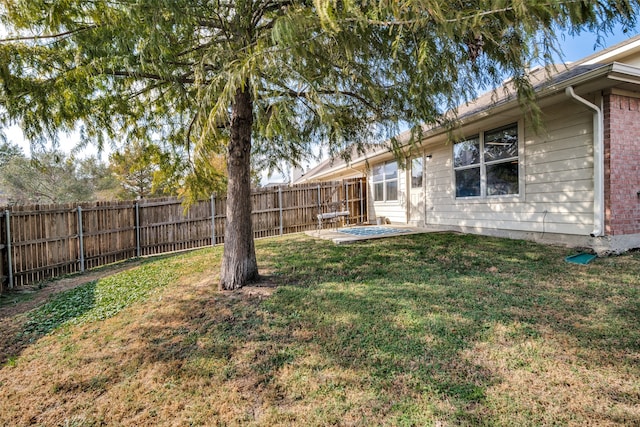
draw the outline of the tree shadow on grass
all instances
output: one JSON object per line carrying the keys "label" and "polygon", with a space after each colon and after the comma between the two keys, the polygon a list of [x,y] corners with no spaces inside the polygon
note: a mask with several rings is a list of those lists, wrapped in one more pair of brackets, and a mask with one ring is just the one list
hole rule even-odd
{"label": "tree shadow on grass", "polygon": [[173,311],[165,316],[154,316],[154,325],[138,325],[136,335],[143,338],[146,349],[142,353],[145,365],[166,367],[165,378],[196,384],[206,380],[215,388],[232,390],[239,394],[237,412],[228,422],[261,422],[257,415],[269,409],[273,416],[310,424],[340,423],[347,417],[357,423],[421,424],[429,420],[434,407],[445,401],[460,413],[470,414],[485,401],[484,388],[501,380],[484,368],[461,357],[461,353],[482,334],[482,327],[444,313],[428,316],[415,303],[430,297],[430,290],[411,290],[400,297],[395,290],[378,288],[363,292],[324,286],[313,290],[284,285],[270,298],[226,296],[185,301],[178,304],[180,316]]}

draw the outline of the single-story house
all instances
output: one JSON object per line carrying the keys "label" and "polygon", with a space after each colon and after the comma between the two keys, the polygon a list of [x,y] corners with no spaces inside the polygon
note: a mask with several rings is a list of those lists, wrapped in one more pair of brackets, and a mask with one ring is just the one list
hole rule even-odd
{"label": "single-story house", "polygon": [[[407,146],[407,157],[399,161],[387,146],[353,158],[348,164],[338,159],[324,161],[298,179],[297,183],[337,180],[359,176],[367,179],[370,220],[381,217],[392,223],[447,230],[520,238],[593,248],[599,254],[616,253],[640,246],[640,35],[574,63],[557,66],[551,74],[543,69],[533,72],[538,81],[535,85],[542,122],[538,127],[525,115],[513,95],[504,95],[503,88],[487,93],[458,110],[459,128],[454,132],[444,127],[424,127],[421,142]],[[411,135],[409,130],[396,138],[405,144]]]}

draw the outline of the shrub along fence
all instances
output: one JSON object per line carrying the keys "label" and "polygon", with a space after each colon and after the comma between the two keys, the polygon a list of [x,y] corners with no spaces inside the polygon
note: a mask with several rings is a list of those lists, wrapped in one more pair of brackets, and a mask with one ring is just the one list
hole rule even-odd
{"label": "shrub along fence", "polygon": [[[71,204],[13,206],[0,209],[0,291],[6,290],[132,258],[201,247],[223,243],[226,212],[226,199],[212,196],[210,200],[200,201],[186,210],[177,198]],[[344,220],[351,224],[367,221],[366,184],[361,178],[336,182],[259,189],[252,193],[252,212],[254,236],[260,238],[311,230],[318,227],[317,215],[327,211],[329,206],[341,203],[350,213]]]}

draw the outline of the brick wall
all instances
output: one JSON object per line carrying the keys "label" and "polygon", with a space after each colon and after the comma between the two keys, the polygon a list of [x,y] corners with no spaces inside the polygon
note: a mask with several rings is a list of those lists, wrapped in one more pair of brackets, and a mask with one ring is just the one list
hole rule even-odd
{"label": "brick wall", "polygon": [[604,133],[605,155],[605,227],[607,235],[640,234],[640,198],[637,194],[640,190],[640,99],[616,94],[608,94],[604,100]]}

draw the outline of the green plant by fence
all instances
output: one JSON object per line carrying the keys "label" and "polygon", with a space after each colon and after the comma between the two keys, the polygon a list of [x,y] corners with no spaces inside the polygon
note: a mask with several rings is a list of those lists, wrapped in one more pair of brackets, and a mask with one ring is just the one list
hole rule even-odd
{"label": "green plant by fence", "polygon": [[[224,242],[224,227],[226,216],[226,199],[213,197],[209,200],[201,201],[185,210],[178,198],[171,198],[134,201],[100,202],[73,204],[12,206],[0,210],[0,291],[14,288],[132,258],[220,244]],[[367,221],[366,186],[362,178],[337,182],[258,189],[252,195],[252,210],[254,237],[259,238],[311,230],[318,227],[317,214],[327,211],[329,204],[342,203],[350,213],[346,220],[349,224]]]}

